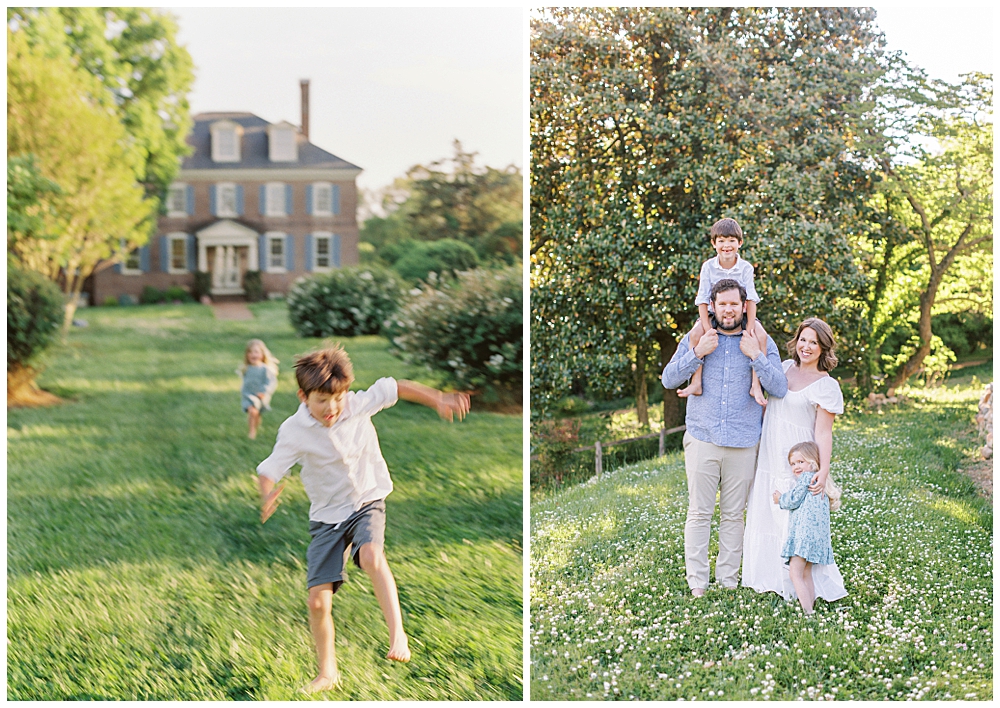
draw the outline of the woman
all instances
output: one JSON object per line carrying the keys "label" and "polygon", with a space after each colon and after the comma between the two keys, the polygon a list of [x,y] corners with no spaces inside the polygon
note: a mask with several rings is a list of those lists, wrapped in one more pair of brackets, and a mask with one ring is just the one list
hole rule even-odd
{"label": "woman", "polygon": [[[749,494],[744,540],[742,584],[759,592],[774,591],[788,600],[796,596],[781,551],[786,538],[789,512],[773,503],[772,495],[775,490],[785,492],[791,487],[792,476],[787,460],[788,452],[793,445],[806,441],[816,442],[820,452],[820,470],[810,487],[811,493],[822,490],[830,473],[833,422],[836,415],[843,412],[843,398],[838,382],[827,373],[837,364],[834,339],[830,326],[817,318],[808,318],[800,325],[795,336],[787,345],[792,359],[782,362],[789,388],[785,397],[769,399],[763,424],[755,478]],[[827,565],[814,565],[812,572],[816,596],[832,601],[846,596],[843,579],[835,563]]]}

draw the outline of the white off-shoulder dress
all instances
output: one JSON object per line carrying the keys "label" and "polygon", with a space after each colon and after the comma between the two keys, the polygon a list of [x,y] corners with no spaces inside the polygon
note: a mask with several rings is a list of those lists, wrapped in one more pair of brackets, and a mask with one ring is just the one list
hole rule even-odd
{"label": "white off-shoulder dress", "polygon": [[[793,487],[794,479],[787,458],[789,449],[798,442],[813,441],[817,409],[821,408],[833,414],[841,414],[844,409],[842,393],[838,382],[830,376],[824,376],[798,391],[789,390],[783,398],[770,397],[764,418],[755,476],[748,499],[743,552],[742,584],[759,592],[773,591],[790,600],[796,596],[782,552],[787,537],[789,512],[773,502],[772,494],[774,490],[784,493]],[[847,593],[839,570],[835,563],[813,565],[812,573],[816,597],[831,601],[845,597]],[[795,363],[787,359],[782,365],[785,372]]]}

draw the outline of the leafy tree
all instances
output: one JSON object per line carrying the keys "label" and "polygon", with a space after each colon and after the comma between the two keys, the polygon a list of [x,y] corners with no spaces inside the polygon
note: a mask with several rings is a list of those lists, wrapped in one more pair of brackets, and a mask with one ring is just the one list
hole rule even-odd
{"label": "leafy tree", "polygon": [[34,154],[10,158],[7,163],[7,220],[8,262],[17,262],[17,254],[21,242],[26,240],[51,238],[53,236],[45,233],[45,218],[52,206],[45,199],[60,193],[59,186],[39,173]]}
{"label": "leafy tree", "polygon": [[100,262],[142,244],[147,239],[156,201],[144,198],[143,188],[134,180],[139,160],[124,127],[113,112],[94,97],[102,93],[98,80],[61,57],[50,57],[38,47],[30,47],[24,32],[7,30],[7,140],[9,157],[35,156],[38,175],[60,187],[37,192],[37,209],[28,215],[40,219],[30,234],[24,231],[10,247],[16,262],[61,284],[67,299],[64,327],[69,327],[83,282]]}
{"label": "leafy tree", "polygon": [[916,334],[906,348],[910,354],[895,366],[887,385],[893,390],[922,368],[931,353],[933,340],[932,323],[936,311],[991,310],[992,292],[993,178],[992,76],[979,73],[966,74],[959,85],[928,79],[924,72],[897,61],[892,64],[893,72],[878,92],[876,159],[884,174],[880,195],[885,229],[876,234],[873,251],[879,253],[879,283],[885,283],[870,306],[876,333],[887,336],[913,313],[916,320]]}
{"label": "leafy tree", "polygon": [[475,250],[466,243],[453,239],[441,239],[429,242],[410,242],[413,246],[393,264],[394,269],[405,278],[412,281],[427,280],[431,272],[438,276],[457,277],[457,273],[477,268],[478,258]]}
{"label": "leafy tree", "polygon": [[176,42],[177,26],[172,16],[161,11],[144,8],[47,7],[43,8],[7,8],[8,26],[25,35],[30,45],[49,58],[66,60],[97,78],[101,85],[88,88],[92,99],[113,110],[129,136],[128,146],[135,156],[130,162],[138,182],[143,184],[149,196],[160,197],[177,174],[181,157],[189,151],[186,139],[192,125],[186,96],[193,82],[193,63],[187,50]]}
{"label": "leafy tree", "polygon": [[[532,22],[531,117],[532,390],[534,410],[542,411],[577,379],[609,388],[631,369],[640,418],[644,418],[646,369],[657,342],[662,367],[696,317],[694,302],[700,263],[713,254],[707,237],[711,223],[730,216],[742,223],[747,238],[742,253],[756,267],[761,320],[780,344],[806,315],[826,318],[847,344],[845,364],[855,366],[865,323],[861,315],[866,283],[854,260],[851,243],[866,227],[874,176],[856,140],[865,127],[866,93],[878,75],[881,46],[870,9],[856,8],[575,8],[549,10]],[[664,421],[670,425],[682,417],[677,398],[664,397]]]}
{"label": "leafy tree", "polygon": [[431,241],[446,239],[461,241],[473,247],[484,257],[521,254],[522,177],[519,169],[512,165],[502,169],[476,166],[474,153],[465,152],[457,139],[454,144],[455,157],[411,167],[404,178],[399,179],[384,193],[382,206],[389,216],[369,218],[362,227],[362,239],[372,243],[379,249],[404,240]]}

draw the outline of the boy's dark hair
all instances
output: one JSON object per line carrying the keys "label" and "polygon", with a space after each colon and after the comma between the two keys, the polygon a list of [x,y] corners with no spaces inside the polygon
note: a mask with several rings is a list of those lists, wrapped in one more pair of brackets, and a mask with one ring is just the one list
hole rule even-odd
{"label": "boy's dark hair", "polygon": [[736,220],[731,218],[723,218],[712,225],[710,232],[710,240],[713,245],[717,237],[721,236],[734,237],[738,238],[741,245],[744,239],[742,230]]}
{"label": "boy's dark hair", "polygon": [[711,292],[711,301],[714,305],[717,299],[719,293],[735,289],[739,292],[741,303],[745,303],[747,298],[747,293],[745,288],[735,279],[722,279],[713,285]]}
{"label": "boy's dark hair", "polygon": [[354,379],[352,364],[345,350],[339,344],[335,346],[310,353],[298,358],[295,365],[296,379],[299,387],[306,396],[315,391],[337,395],[347,391]]}

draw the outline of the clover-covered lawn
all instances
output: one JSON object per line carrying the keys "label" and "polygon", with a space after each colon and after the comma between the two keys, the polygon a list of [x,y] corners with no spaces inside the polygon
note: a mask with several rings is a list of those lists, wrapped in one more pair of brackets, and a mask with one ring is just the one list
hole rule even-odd
{"label": "clover-covered lawn", "polygon": [[[972,420],[983,386],[968,379],[946,388],[908,391],[909,403],[877,412],[858,408],[837,419],[832,470],[844,489],[844,508],[833,515],[833,546],[850,595],[834,603],[819,601],[813,618],[774,594],[712,588],[701,600],[690,597],[684,577],[683,534],[687,497],[681,452],[628,467],[531,503],[530,664],[532,699],[794,700],[798,699],[915,700],[992,699],[993,554],[991,505],[959,470],[975,449]],[[717,513],[710,556],[716,555]]]}

